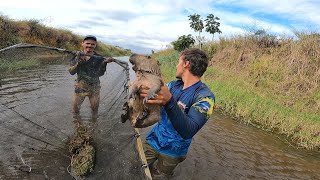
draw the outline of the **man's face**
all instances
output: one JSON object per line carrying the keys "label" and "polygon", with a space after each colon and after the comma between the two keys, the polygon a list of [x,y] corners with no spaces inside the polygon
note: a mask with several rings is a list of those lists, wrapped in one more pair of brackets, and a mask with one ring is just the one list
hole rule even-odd
{"label": "man's face", "polygon": [[182,74],[184,73],[185,69],[184,64],[185,66],[185,63],[183,59],[185,57],[181,56],[179,58],[178,64],[176,66],[176,78],[181,79],[182,79]]}
{"label": "man's face", "polygon": [[93,53],[93,52],[96,47],[96,41],[89,39],[88,40],[84,40],[82,43],[82,46],[84,53],[88,54]]}

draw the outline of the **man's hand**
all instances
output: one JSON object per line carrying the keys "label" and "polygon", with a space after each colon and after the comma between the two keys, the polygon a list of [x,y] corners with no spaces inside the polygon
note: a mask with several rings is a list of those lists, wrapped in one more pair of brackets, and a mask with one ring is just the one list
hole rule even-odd
{"label": "man's hand", "polygon": [[87,61],[86,60],[83,56],[83,53],[80,51],[76,51],[75,54],[75,58],[76,62],[80,63],[78,64],[82,64]]}
{"label": "man's hand", "polygon": [[114,58],[110,57],[105,57],[104,59],[104,63],[107,63],[114,62]]}
{"label": "man's hand", "polygon": [[[160,90],[155,97],[146,101],[146,103],[151,104],[161,105],[163,106],[169,102],[172,96],[170,90],[169,90],[167,85],[165,84],[166,85],[162,86]],[[149,88],[144,86],[144,87],[141,88],[140,92],[140,96],[142,97],[146,97],[148,96]]]}

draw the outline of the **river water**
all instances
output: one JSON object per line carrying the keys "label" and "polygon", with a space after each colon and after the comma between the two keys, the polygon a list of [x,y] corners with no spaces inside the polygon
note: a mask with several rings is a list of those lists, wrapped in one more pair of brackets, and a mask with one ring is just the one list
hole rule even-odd
{"label": "river water", "polygon": [[[173,176],[171,179],[183,180],[187,179],[202,180],[216,180],[261,179],[298,180],[320,179],[320,153],[296,148],[292,146],[282,137],[240,123],[229,117],[218,112],[216,112],[207,123],[194,138],[192,143],[186,160],[177,167]],[[69,85],[73,83],[74,77],[70,76],[67,71],[67,66],[63,65],[48,65],[50,66],[42,69],[20,71],[16,74],[3,77],[0,92],[1,102],[5,102],[5,106],[12,109],[26,103],[30,104],[38,98],[45,96],[47,104],[61,104],[65,111],[70,111],[70,98],[66,98],[65,93],[72,94],[72,86]],[[63,113],[59,112],[51,111],[49,107],[44,104],[40,105],[35,104],[27,109],[22,109],[20,111],[34,113],[34,108],[44,108],[43,114],[47,114],[54,123],[56,128],[59,128],[61,133],[67,133],[66,126],[72,126],[71,122],[61,121]],[[49,92],[39,94],[37,90],[50,86]],[[150,128],[140,130],[143,138]],[[118,91],[111,91],[108,96],[113,97]],[[102,77],[102,82],[108,78],[108,74]],[[133,78],[132,70],[129,77]],[[69,82],[68,87],[64,82],[65,81]],[[59,176],[60,179],[67,176]],[[97,179],[103,179],[102,175]],[[127,58],[122,58],[122,60],[127,60]]]}

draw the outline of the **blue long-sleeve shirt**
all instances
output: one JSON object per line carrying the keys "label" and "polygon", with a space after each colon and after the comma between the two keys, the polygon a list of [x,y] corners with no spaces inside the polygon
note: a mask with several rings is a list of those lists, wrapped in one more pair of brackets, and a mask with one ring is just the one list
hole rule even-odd
{"label": "blue long-sleeve shirt", "polygon": [[146,139],[151,146],[160,153],[176,157],[182,156],[186,154],[191,143],[193,137],[203,126],[206,123],[213,111],[215,96],[205,84],[200,81],[182,91],[183,83],[181,80],[175,80],[168,84],[172,97],[168,103],[161,109],[161,118],[159,121],[148,134]]}

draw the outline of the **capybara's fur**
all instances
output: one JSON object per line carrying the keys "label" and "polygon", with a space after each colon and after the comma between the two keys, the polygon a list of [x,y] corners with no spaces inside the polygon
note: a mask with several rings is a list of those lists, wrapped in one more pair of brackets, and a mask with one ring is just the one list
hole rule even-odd
{"label": "capybara's fur", "polygon": [[[134,54],[129,58],[130,63],[132,64],[132,68],[135,72],[136,78],[134,81],[130,82],[129,89],[129,99],[127,103],[127,116],[123,119],[123,123],[126,119],[130,119],[132,126],[138,128],[142,128],[150,126],[157,122],[160,118],[160,105],[151,105],[144,102],[147,100],[153,98],[157,95],[156,94],[164,84],[161,77],[160,67],[160,63],[155,59],[149,56]],[[149,87],[149,92],[147,97],[143,98],[140,96],[139,91],[143,87]]]}

